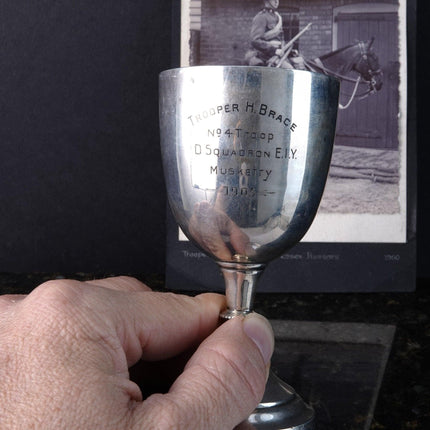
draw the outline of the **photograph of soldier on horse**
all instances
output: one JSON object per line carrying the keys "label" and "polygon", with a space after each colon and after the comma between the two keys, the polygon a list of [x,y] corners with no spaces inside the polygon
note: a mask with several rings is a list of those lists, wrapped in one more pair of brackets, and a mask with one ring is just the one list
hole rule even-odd
{"label": "photograph of soldier on horse", "polygon": [[263,0],[263,8],[253,19],[250,35],[251,45],[245,56],[245,64],[252,66],[260,66],[277,67],[289,69],[305,69],[304,61],[297,51],[293,49],[293,44],[310,26],[310,24],[292,39],[289,42],[284,40],[283,24],[282,17],[277,10],[279,6],[279,0]]}
{"label": "photograph of soldier on horse", "polygon": [[[305,2],[298,0],[261,0],[254,0],[244,3],[231,0],[189,0],[189,18],[181,29],[184,36],[183,53],[183,65],[241,65],[303,70],[335,76],[341,83],[336,140],[328,184],[320,208],[328,213],[361,213],[390,214],[399,213],[401,209],[399,198],[401,175],[399,160],[406,142],[399,139],[400,80],[401,62],[399,44],[392,41],[400,41],[399,26],[400,11],[396,0],[387,0],[383,3],[356,3],[352,0],[312,0]],[[348,190],[347,198],[343,198],[345,186]]]}
{"label": "photograph of soldier on horse", "polygon": [[[372,50],[373,38],[365,42],[360,41],[310,60],[301,55],[294,45],[299,38],[310,29],[312,23],[309,23],[287,42],[284,37],[282,16],[277,10],[279,6],[279,0],[263,0],[263,9],[253,18],[250,33],[250,46],[245,55],[245,65],[316,71],[334,76],[343,81],[354,83],[354,88],[346,104],[339,103],[339,109],[347,109],[354,99],[362,99],[374,94],[382,88],[382,71],[376,55]],[[366,85],[368,90],[360,93],[357,91],[361,85]],[[357,76],[353,77],[348,76],[351,71],[356,72]]]}

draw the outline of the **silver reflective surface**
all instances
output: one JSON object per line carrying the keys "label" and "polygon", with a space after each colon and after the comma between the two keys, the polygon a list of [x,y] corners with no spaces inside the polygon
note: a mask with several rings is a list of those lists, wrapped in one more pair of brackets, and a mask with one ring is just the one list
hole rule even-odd
{"label": "silver reflective surface", "polygon": [[169,70],[160,74],[160,127],[163,162],[170,206],[179,225],[189,239],[224,266],[263,264],[282,254],[301,239],[308,229],[315,215],[323,192],[331,157],[338,102],[338,81],[332,77],[305,71],[243,66],[203,66]]}

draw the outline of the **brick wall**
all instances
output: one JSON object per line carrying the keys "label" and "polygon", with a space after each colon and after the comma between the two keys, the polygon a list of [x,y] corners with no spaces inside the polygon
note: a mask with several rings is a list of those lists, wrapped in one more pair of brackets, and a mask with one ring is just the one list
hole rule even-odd
{"label": "brick wall", "polygon": [[244,8],[244,1],[234,0],[202,0],[202,11],[201,48],[201,64],[242,64],[246,50],[249,44],[249,34],[253,17],[259,9],[258,5],[260,1],[247,1]]}
{"label": "brick wall", "polygon": [[306,58],[314,58],[331,51],[332,50],[333,16],[333,2],[320,2],[316,4],[314,1],[305,6],[301,1],[300,8],[300,27],[302,28],[309,23],[312,23],[312,27],[300,38],[300,51]]}

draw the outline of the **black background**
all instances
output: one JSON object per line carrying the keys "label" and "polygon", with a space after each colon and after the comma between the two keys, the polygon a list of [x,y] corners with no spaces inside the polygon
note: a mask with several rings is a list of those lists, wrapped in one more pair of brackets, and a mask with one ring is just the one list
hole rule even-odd
{"label": "black background", "polygon": [[[161,70],[177,65],[179,2],[148,0],[40,1],[8,0],[0,3],[0,149],[0,272],[24,272],[163,273],[165,266],[165,194],[159,149],[157,80]],[[428,60],[428,2],[421,0],[418,5],[416,36],[408,40],[410,95],[417,81],[417,118],[409,117],[409,127],[417,130],[418,156],[418,276],[428,278],[430,274],[428,242],[429,238],[429,129],[427,64]],[[415,13],[415,2],[409,2],[409,12]]]}
{"label": "black background", "polygon": [[165,194],[159,153],[157,80],[159,72],[171,66],[172,24],[172,7],[169,1],[97,0],[89,2],[80,0],[54,1],[7,0],[0,3],[0,44],[1,48],[0,71],[0,148],[0,272],[76,272],[160,272],[164,269],[165,239]]}
{"label": "black background", "polygon": [[418,277],[430,278],[430,255],[429,251],[430,231],[429,219],[430,209],[430,156],[429,139],[430,135],[429,106],[430,82],[428,75],[430,60],[429,51],[426,46],[430,37],[429,26],[430,10],[429,3],[422,0],[418,0],[417,9],[417,36],[416,47],[412,46],[412,51],[416,50],[416,76],[412,75],[410,79],[416,78],[417,84],[417,137],[418,159],[418,170],[417,174],[418,180],[417,241],[418,245],[417,248],[418,256],[417,269]]}

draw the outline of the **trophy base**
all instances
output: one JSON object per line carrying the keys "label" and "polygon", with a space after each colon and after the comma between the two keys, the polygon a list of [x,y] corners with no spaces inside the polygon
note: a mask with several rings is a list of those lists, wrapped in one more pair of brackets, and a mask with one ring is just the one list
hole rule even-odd
{"label": "trophy base", "polygon": [[247,424],[258,430],[315,430],[314,410],[301,399],[294,389],[280,379],[270,371],[265,393],[261,402],[247,420]]}

